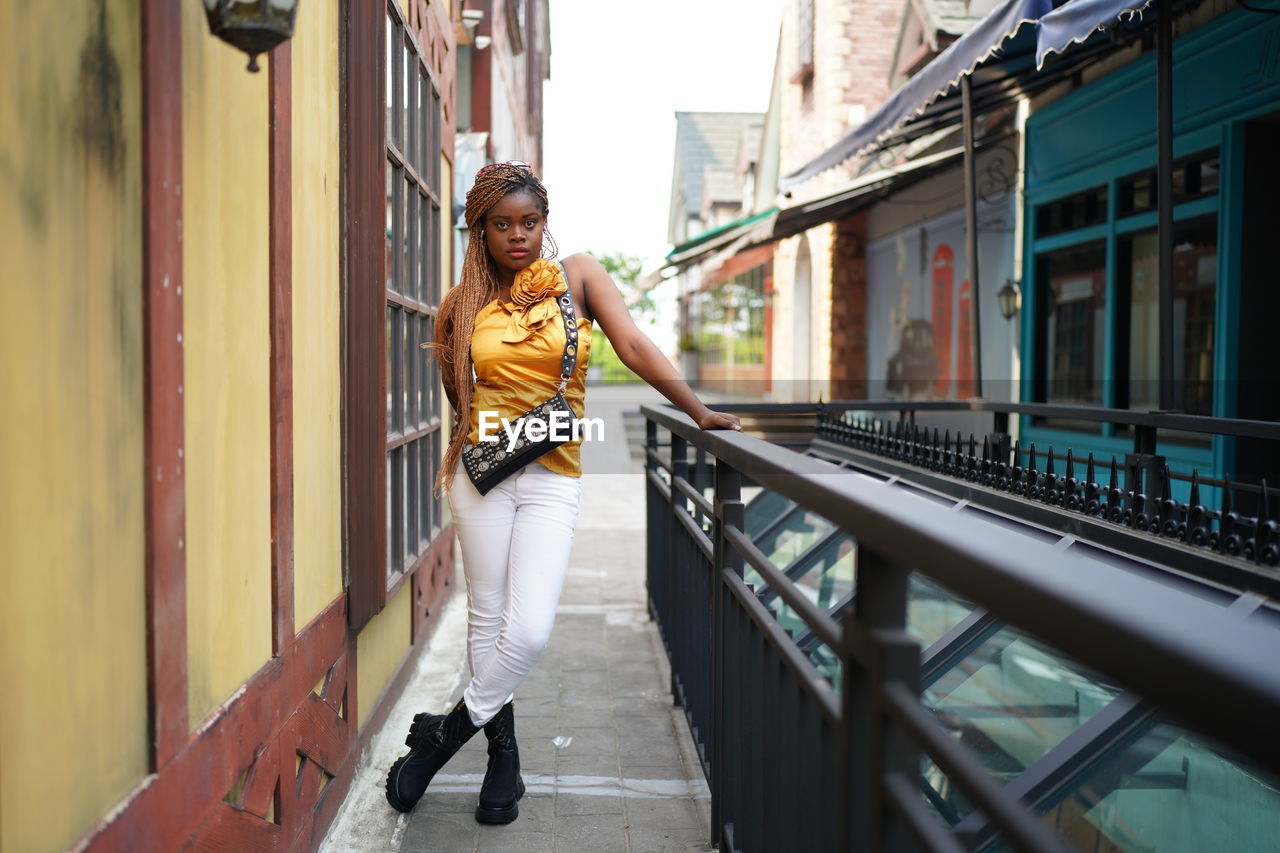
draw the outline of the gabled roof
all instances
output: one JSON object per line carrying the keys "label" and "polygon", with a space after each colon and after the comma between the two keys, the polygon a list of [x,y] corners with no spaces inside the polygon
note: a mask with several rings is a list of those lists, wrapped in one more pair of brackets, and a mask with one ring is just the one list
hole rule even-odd
{"label": "gabled roof", "polygon": [[688,112],[676,111],[677,125],[673,177],[670,231],[674,234],[676,217],[694,217],[699,216],[704,202],[705,174],[708,168],[721,167],[731,169],[735,166],[744,129],[749,125],[762,123],[764,114],[732,112]]}

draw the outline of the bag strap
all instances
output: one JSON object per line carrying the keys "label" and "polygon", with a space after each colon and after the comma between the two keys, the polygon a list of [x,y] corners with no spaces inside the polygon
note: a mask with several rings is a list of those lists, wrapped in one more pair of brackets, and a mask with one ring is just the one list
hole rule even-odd
{"label": "bag strap", "polygon": [[565,280],[566,290],[556,300],[561,312],[565,325],[565,347],[562,359],[562,375],[556,393],[563,393],[576,365],[577,339],[576,317],[571,294],[567,272],[561,262],[557,260],[557,264]]}

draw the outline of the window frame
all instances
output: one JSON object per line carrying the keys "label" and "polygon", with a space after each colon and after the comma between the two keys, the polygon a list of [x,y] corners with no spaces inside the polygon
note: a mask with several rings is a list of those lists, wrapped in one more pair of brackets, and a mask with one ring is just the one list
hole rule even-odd
{"label": "window frame", "polygon": [[433,545],[443,530],[443,500],[431,496],[442,450],[443,422],[437,365],[417,345],[430,335],[444,287],[441,233],[442,200],[448,196],[440,160],[449,136],[447,94],[420,35],[433,39],[432,22],[391,0],[376,4],[352,4],[344,17],[342,183],[345,239],[343,345],[344,582],[348,592],[348,624],[358,631],[431,559]]}

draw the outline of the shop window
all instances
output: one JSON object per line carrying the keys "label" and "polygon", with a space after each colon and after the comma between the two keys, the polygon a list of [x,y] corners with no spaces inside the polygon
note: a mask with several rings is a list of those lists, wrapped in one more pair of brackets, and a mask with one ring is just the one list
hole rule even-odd
{"label": "shop window", "polygon": [[[1216,194],[1219,190],[1221,162],[1217,149],[1212,149],[1175,161],[1172,176],[1174,205]],[[1118,212],[1120,216],[1156,210],[1157,202],[1157,175],[1153,168],[1121,178],[1117,184],[1117,198]]]}
{"label": "shop window", "polygon": [[[1174,408],[1191,414],[1211,415],[1217,273],[1217,216],[1208,216],[1175,226],[1173,275],[1174,303]],[[1117,338],[1117,365],[1119,375],[1128,380],[1117,385],[1117,406],[1142,410],[1159,409],[1159,312],[1157,250],[1157,232],[1152,229],[1123,237],[1119,240],[1118,298],[1120,327],[1128,329],[1128,335]]]}
{"label": "shop window", "polygon": [[1037,259],[1038,304],[1037,339],[1040,370],[1037,398],[1044,402],[1068,405],[1101,405],[1103,399],[1102,374],[1106,304],[1106,242],[1098,241],[1042,254]]}
{"label": "shop window", "polygon": [[1101,186],[1039,206],[1036,210],[1036,236],[1044,237],[1105,223],[1107,219],[1107,186]]}

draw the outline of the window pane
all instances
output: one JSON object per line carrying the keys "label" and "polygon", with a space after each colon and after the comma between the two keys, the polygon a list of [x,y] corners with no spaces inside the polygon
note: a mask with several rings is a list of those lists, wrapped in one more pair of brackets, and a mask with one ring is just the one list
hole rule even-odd
{"label": "window pane", "polygon": [[402,37],[399,43],[398,60],[400,66],[397,72],[400,76],[400,85],[398,101],[404,127],[401,150],[407,161],[409,156],[407,150],[411,144],[411,117],[408,109],[414,74],[413,69],[412,54],[408,46],[408,41],[402,30]]}
{"label": "window pane", "polygon": [[386,325],[384,350],[385,354],[386,400],[386,427],[388,433],[394,432],[396,425],[394,410],[394,356],[393,333],[394,327],[393,308],[389,305],[386,309]]}
{"label": "window pane", "polygon": [[387,290],[395,291],[394,245],[396,224],[395,219],[395,195],[396,171],[389,161],[386,166],[385,209],[385,251],[384,255],[385,271],[385,285]]}
{"label": "window pane", "polygon": [[[922,702],[961,745],[965,746],[1002,783],[1019,774],[1109,703],[1120,691],[1096,673],[1068,659],[1014,628],[1004,628],[956,663],[922,691]],[[954,822],[971,810],[971,804],[927,758],[922,761],[930,800],[946,820]]]}
{"label": "window pane", "polygon": [[1280,835],[1280,778],[1253,763],[1248,757],[1167,723],[1156,723],[1145,735],[1091,767],[1088,776],[1058,798],[1046,817],[1046,823],[1078,849],[1131,852],[1192,853],[1214,850],[1269,850]]}
{"label": "window pane", "polygon": [[1102,401],[1102,373],[1104,362],[1104,340],[1106,261],[1105,243],[1098,242],[1042,254],[1037,259],[1037,323],[1039,399],[1045,402],[1073,405],[1100,405]]}
{"label": "window pane", "polygon": [[417,426],[412,408],[412,382],[409,372],[409,365],[413,359],[410,338],[410,327],[414,320],[414,316],[402,311],[403,316],[401,354],[403,383],[401,387],[403,412],[404,431],[409,432]]}
{"label": "window pane", "polygon": [[392,430],[403,431],[406,423],[405,403],[406,385],[404,367],[405,313],[400,309],[394,306],[391,310],[393,323],[390,345],[391,353],[391,370],[389,376],[389,385],[393,397],[392,406]]}
{"label": "window pane", "polygon": [[402,68],[399,58],[399,46],[402,41],[402,31],[388,15],[386,34],[386,62],[387,76],[386,80],[387,116],[387,134],[392,143],[398,146],[401,140],[400,125],[400,112],[398,108],[401,96],[402,80]]}
{"label": "window pane", "polygon": [[422,258],[417,245],[422,236],[422,198],[417,191],[417,184],[410,182],[406,188],[408,199],[406,227],[404,231],[404,253],[406,257],[404,265],[407,275],[403,292],[419,301],[422,297]]}
{"label": "window pane", "polygon": [[402,445],[391,452],[389,460],[390,474],[389,524],[391,530],[388,540],[389,574],[401,571],[403,567],[405,502],[404,487],[404,459],[405,449]]}
{"label": "window pane", "polygon": [[423,256],[424,280],[427,284],[425,300],[434,305],[438,305],[440,298],[440,244],[439,211],[434,202],[427,200],[423,202],[426,212],[422,222],[424,251]]}
{"label": "window pane", "polygon": [[405,494],[405,534],[403,542],[406,567],[411,565],[417,553],[418,535],[417,525],[419,517],[418,502],[418,479],[416,475],[419,466],[418,457],[421,447],[421,441],[415,441],[405,447],[405,472],[403,479]]}
{"label": "window pane", "polygon": [[[1193,414],[1211,415],[1217,263],[1217,224],[1215,215],[1176,225],[1174,235],[1173,293],[1174,407]],[[1128,379],[1127,407],[1142,410],[1159,408],[1159,349],[1160,335],[1159,312],[1158,241],[1155,229],[1120,239],[1120,293],[1129,293],[1119,304],[1129,306],[1128,340],[1120,343],[1121,375]]]}
{"label": "window pane", "polygon": [[393,512],[394,501],[393,496],[395,492],[394,485],[393,454],[388,454],[386,462],[386,566],[388,578],[395,570],[395,556],[397,552],[392,546],[396,524]]}
{"label": "window pane", "polygon": [[405,118],[405,147],[403,152],[406,163],[416,168],[417,151],[421,138],[421,131],[419,125],[419,112],[417,108],[417,87],[418,83],[417,64],[411,49],[406,43],[403,52],[404,61],[405,89],[403,98]]}
{"label": "window pane", "polygon": [[1042,237],[1100,224],[1107,222],[1107,187],[1104,185],[1036,207],[1036,235]]}
{"label": "window pane", "polygon": [[422,451],[419,456],[419,470],[417,474],[423,499],[419,502],[419,548],[425,548],[431,538],[431,505],[435,500],[431,493],[435,487],[433,480],[436,440],[440,432],[430,433],[422,442]]}
{"label": "window pane", "polygon": [[392,274],[390,289],[398,293],[404,293],[404,278],[405,274],[402,244],[405,227],[404,206],[405,202],[404,181],[397,176],[402,174],[400,169],[393,167],[391,207],[392,211],[392,230],[389,236],[389,253],[392,257],[390,267]]}
{"label": "window pane", "polygon": [[[437,414],[436,391],[439,381],[438,363],[434,355],[427,350],[423,350],[424,377],[422,382],[423,404],[423,419],[429,419]],[[421,328],[420,332],[422,342],[431,342],[432,328],[432,317],[426,315],[420,319]]]}

